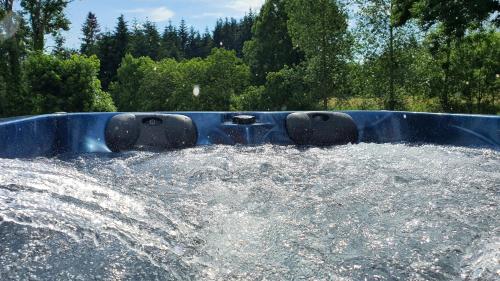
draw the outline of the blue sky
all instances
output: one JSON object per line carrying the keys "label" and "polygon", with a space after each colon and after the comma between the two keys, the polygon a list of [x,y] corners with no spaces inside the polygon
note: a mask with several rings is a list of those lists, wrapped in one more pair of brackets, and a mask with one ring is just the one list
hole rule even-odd
{"label": "blue sky", "polygon": [[177,26],[181,19],[185,19],[188,25],[202,31],[207,27],[212,30],[215,24],[216,19],[222,17],[230,17],[241,18],[251,8],[258,11],[265,0],[74,0],[67,8],[66,13],[72,24],[69,32],[64,33],[67,40],[66,45],[71,48],[79,48],[81,33],[81,27],[89,10],[96,14],[102,31],[109,31],[113,30],[116,23],[116,18],[123,13],[130,26],[135,18],[138,22],[142,22],[148,19],[156,23],[161,30],[171,20]]}

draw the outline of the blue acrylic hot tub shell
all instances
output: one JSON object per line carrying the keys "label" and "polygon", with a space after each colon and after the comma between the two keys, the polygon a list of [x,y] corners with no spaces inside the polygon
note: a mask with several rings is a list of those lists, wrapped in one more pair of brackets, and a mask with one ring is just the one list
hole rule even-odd
{"label": "blue acrylic hot tub shell", "polygon": [[[438,114],[378,111],[346,111],[354,120],[359,130],[359,142],[388,143],[424,143],[444,145],[482,147],[499,150],[500,146],[500,116]],[[0,120],[0,158],[36,157],[40,156],[49,157],[64,153],[111,153],[105,142],[105,130],[107,122],[118,113],[79,113],[75,114],[57,114],[15,118]],[[241,113],[209,112],[185,112],[180,114],[190,117],[196,125],[198,137],[197,145],[225,144],[229,145],[240,144],[255,145],[267,143],[285,145],[293,145],[293,141],[288,137],[285,121],[290,112],[243,113],[256,116],[257,122],[251,125],[237,125],[232,123],[232,117]]]}

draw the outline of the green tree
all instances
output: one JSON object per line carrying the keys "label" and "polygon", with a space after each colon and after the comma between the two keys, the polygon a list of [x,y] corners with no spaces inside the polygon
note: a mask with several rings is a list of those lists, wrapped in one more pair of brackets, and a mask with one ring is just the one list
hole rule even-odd
{"label": "green tree", "polygon": [[115,62],[118,62],[117,67],[121,61],[121,60],[125,55],[127,53],[129,42],[129,38],[130,36],[127,24],[123,15],[119,16],[117,25],[115,29],[114,36],[114,50],[116,54]]}
{"label": "green tree", "polygon": [[50,113],[58,111],[75,112],[79,112],[99,110],[116,110],[109,95],[102,91],[97,75],[99,68],[99,60],[94,56],[88,58],[83,56],[75,55],[68,59],[62,59],[52,56],[39,53],[36,53],[28,57],[23,66],[24,78],[26,82],[27,90],[36,102],[33,114]]}
{"label": "green tree", "polygon": [[114,51],[114,45],[115,39],[112,33],[107,32],[101,35],[97,43],[97,55],[101,63],[99,78],[101,82],[104,89],[108,88],[116,72],[116,68],[119,65],[116,65],[116,55]]}
{"label": "green tree", "polygon": [[452,50],[460,44],[460,40],[466,34],[467,30],[472,30],[476,29],[484,24],[484,22],[495,17],[494,21],[498,26],[499,20],[500,3],[496,0],[457,0],[453,1],[405,0],[395,0],[395,21],[397,25],[402,25],[413,18],[417,19],[426,30],[434,29],[431,46],[431,52],[436,60],[440,61],[443,74],[440,89],[440,97],[442,109],[446,111],[451,111],[450,95],[451,69],[451,60]]}
{"label": "green tree", "polygon": [[[450,71],[452,80],[451,87],[452,96],[461,98],[457,106],[458,111],[472,113],[484,113],[497,114],[500,110],[496,100],[500,92],[500,80],[497,76],[500,71],[500,33],[494,29],[473,33],[465,36],[461,44],[452,51]],[[462,103],[465,103],[465,108],[460,108]]]}
{"label": "green tree", "polygon": [[251,40],[246,42],[243,51],[245,60],[251,68],[253,81],[259,85],[263,85],[266,81],[267,74],[271,72],[276,72],[282,69],[286,65],[291,67],[300,63],[304,56],[298,50],[293,48],[292,41],[288,32],[287,22],[289,18],[285,8],[286,0],[268,0],[262,7],[260,13],[256,19],[253,27]]}
{"label": "green tree", "polygon": [[214,42],[212,36],[209,31],[207,27],[205,30],[205,31],[202,36],[200,44],[201,44],[200,51],[200,57],[204,58],[210,55],[211,51],[215,46],[214,47]]}
{"label": "green tree", "polygon": [[213,49],[211,55],[206,58],[207,67],[205,79],[199,84],[201,87],[201,92],[199,96],[200,104],[200,110],[214,111],[225,111],[230,110],[232,97],[241,95],[249,84],[250,76],[250,71],[247,65],[240,59],[236,56],[236,52],[222,49]]}
{"label": "green tree", "polygon": [[139,57],[146,56],[146,49],[148,49],[146,36],[144,30],[144,26],[139,24],[135,19],[132,25],[132,30],[130,34],[129,41],[129,46],[128,51],[135,57]]}
{"label": "green tree", "polygon": [[239,20],[232,18],[218,19],[213,33],[213,37],[216,47],[224,48],[228,50],[235,50],[238,57],[243,57],[243,48],[245,42],[251,39],[252,29],[253,24],[255,20],[255,15],[250,9],[249,13],[244,16],[243,19]]}
{"label": "green tree", "polygon": [[266,110],[271,110],[275,111],[284,110],[310,110],[318,108],[318,101],[311,94],[310,83],[306,80],[307,74],[307,70],[305,66],[301,65],[293,68],[286,66],[278,72],[272,72],[268,74],[265,89],[262,95],[262,102]]}
{"label": "green tree", "polygon": [[244,53],[243,54],[244,43],[252,39],[252,29],[256,19],[256,15],[251,9],[239,22],[237,26],[237,31],[234,46],[235,44],[235,49],[238,57],[243,57]]}
{"label": "green tree", "polygon": [[342,90],[345,76],[346,66],[346,62],[350,56],[350,37],[347,31],[347,17],[345,13],[334,0],[291,0],[287,2],[287,10],[290,18],[288,22],[288,28],[294,45],[301,49],[305,53],[307,60],[309,80],[312,82],[311,89],[316,98],[323,101],[323,107],[327,110],[329,99],[334,96],[341,96],[340,88]]}
{"label": "green tree", "polygon": [[147,20],[143,25],[134,24],[134,29],[130,41],[130,50],[132,54],[136,57],[147,56],[157,61],[160,57],[160,48],[161,40],[160,35],[155,24]]}
{"label": "green tree", "polygon": [[0,25],[0,99],[2,101],[0,107],[0,116],[10,116],[24,114],[28,113],[30,109],[29,100],[22,88],[21,67],[21,61],[26,52],[25,46],[27,41],[26,37],[27,29],[24,19],[17,13],[13,10],[14,0],[0,0],[0,20],[3,22]]}
{"label": "green tree", "polygon": [[427,30],[437,25],[442,25],[443,33],[452,38],[459,38],[463,37],[468,29],[481,26],[484,21],[496,17],[494,21],[498,24],[500,4],[497,0],[460,0],[448,1],[426,0],[394,0],[395,20],[397,25],[403,25],[413,18],[418,19],[422,25]]}
{"label": "green tree", "polygon": [[201,38],[200,34],[192,27],[191,27],[189,32],[187,45],[186,50],[186,58],[190,59],[191,58],[197,57],[201,57],[199,53]]}
{"label": "green tree", "polygon": [[21,0],[21,6],[26,14],[28,14],[31,27],[31,34],[33,45],[33,50],[38,51],[44,51],[44,36],[47,34],[55,34],[59,29],[68,30],[70,23],[63,11],[72,0]]}
{"label": "green tree", "polygon": [[218,19],[213,33],[213,37],[216,45],[216,47],[223,48],[230,50],[235,50],[235,41],[237,30],[237,23],[236,19],[232,18],[230,19],[226,18],[224,19]]}
{"label": "green tree", "polygon": [[180,57],[180,50],[179,46],[180,44],[176,28],[173,26],[171,21],[168,22],[170,23],[166,26],[162,35],[161,43],[160,58],[170,58],[179,59]]}
{"label": "green tree", "polygon": [[407,83],[412,83],[416,81],[408,75],[409,67],[413,62],[412,60],[408,61],[406,56],[412,51],[418,51],[417,47],[421,42],[423,37],[421,31],[413,21],[409,22],[403,26],[395,26],[393,19],[394,17],[394,0],[356,0],[356,26],[355,31],[356,43],[356,57],[362,67],[366,68],[364,71],[368,76],[362,80],[371,82],[368,85],[360,85],[365,88],[365,94],[369,93],[371,97],[381,98],[383,102],[382,108],[393,110],[397,109],[404,110],[404,101],[407,95],[412,94],[412,92],[404,92],[402,88],[408,88]]}
{"label": "green tree", "polygon": [[386,67],[382,68],[385,78],[375,81],[380,88],[386,88],[381,91],[387,92],[386,103],[388,109],[392,110],[396,109],[397,100],[396,93],[396,86],[397,50],[406,38],[408,34],[415,32],[416,30],[402,27],[396,28],[392,20],[394,0],[356,0],[358,11],[356,37],[359,44],[358,51],[364,59],[372,59],[379,56],[387,59]]}
{"label": "green tree", "polygon": [[101,62],[101,66],[99,74],[103,89],[108,89],[110,84],[116,76],[116,72],[120,64],[122,59],[126,54],[129,49],[129,38],[130,36],[127,24],[122,14],[118,19],[118,22],[116,27],[114,33],[109,33],[103,34],[98,42],[98,57]]}
{"label": "green tree", "polygon": [[188,28],[184,19],[182,19],[179,26],[177,34],[178,35],[180,54],[181,52],[181,57],[184,58],[186,54],[186,51],[188,47],[188,43],[189,37]]}
{"label": "green tree", "polygon": [[89,12],[87,16],[86,20],[82,28],[83,37],[82,42],[80,49],[81,54],[84,54],[88,56],[96,54],[96,43],[99,38],[100,28],[95,13]]}
{"label": "green tree", "polygon": [[54,35],[54,39],[55,45],[52,50],[52,54],[60,58],[69,58],[71,55],[71,50],[67,49],[65,46],[66,40],[64,36],[63,36],[61,32],[58,32]]}
{"label": "green tree", "polygon": [[110,86],[112,96],[117,106],[120,111],[139,111],[144,110],[141,103],[143,98],[140,94],[140,88],[143,82],[143,80],[146,76],[154,71],[154,62],[148,57],[135,58],[131,55],[126,55],[123,59],[120,67],[117,71],[116,81],[112,83],[111,88]]}
{"label": "green tree", "polygon": [[258,111],[269,110],[269,107],[263,102],[262,98],[264,94],[265,86],[248,86],[241,95],[233,96],[231,102],[230,110],[235,111]]}
{"label": "green tree", "polygon": [[139,94],[141,97],[141,109],[148,111],[161,111],[165,110],[172,111],[186,110],[182,105],[185,101],[192,109],[194,105],[188,95],[186,95],[188,99],[182,98],[180,96],[184,87],[190,87],[187,84],[185,79],[181,76],[180,65],[183,64],[171,59],[167,59],[160,62],[154,63],[153,67],[148,69],[147,75],[144,76],[139,89]]}
{"label": "green tree", "polygon": [[[126,56],[118,72],[116,83],[113,83],[112,92],[120,110],[133,111],[166,111],[209,110],[226,111],[231,109],[231,101],[243,94],[249,83],[250,72],[247,66],[236,56],[235,52],[222,49],[214,49],[206,59],[196,58],[189,60],[183,60],[179,62],[173,59],[167,59],[156,62],[147,57],[137,58]],[[199,95],[193,95],[193,89],[196,85],[200,90]]]}

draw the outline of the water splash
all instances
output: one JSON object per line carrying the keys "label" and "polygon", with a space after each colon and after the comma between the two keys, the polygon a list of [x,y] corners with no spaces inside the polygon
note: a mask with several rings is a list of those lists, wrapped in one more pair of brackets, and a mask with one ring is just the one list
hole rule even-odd
{"label": "water splash", "polygon": [[67,156],[62,159],[0,160],[0,259],[2,280],[104,279],[113,280],[163,279],[168,280],[288,280],[292,279],[377,280],[396,278],[409,280],[494,279],[498,276],[500,179],[498,171],[500,155],[497,151],[447,147],[362,144],[325,149],[266,146],[252,147],[211,146],[159,154],[142,152],[111,156]]}

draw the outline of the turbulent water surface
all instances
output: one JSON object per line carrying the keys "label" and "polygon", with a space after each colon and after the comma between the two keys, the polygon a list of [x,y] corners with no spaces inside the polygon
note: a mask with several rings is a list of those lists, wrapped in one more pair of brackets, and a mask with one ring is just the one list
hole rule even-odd
{"label": "turbulent water surface", "polygon": [[492,280],[500,277],[500,155],[498,151],[450,147],[361,144],[324,149],[268,146],[252,147],[212,146],[165,153],[134,152],[115,156],[91,155],[46,159],[16,160],[0,159],[0,280],[304,280]]}

